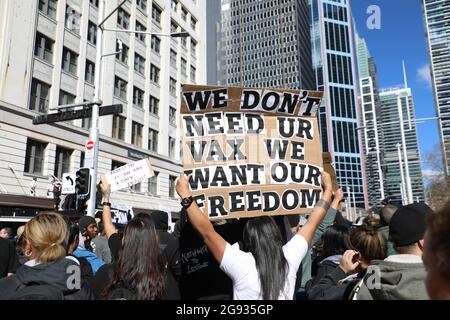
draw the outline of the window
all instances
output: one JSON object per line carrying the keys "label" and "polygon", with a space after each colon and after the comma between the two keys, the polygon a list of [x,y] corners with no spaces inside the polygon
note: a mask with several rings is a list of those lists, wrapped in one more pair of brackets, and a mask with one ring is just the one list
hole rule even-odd
{"label": "window", "polygon": [[155,171],[154,172],[155,175],[153,177],[149,178],[148,183],[148,191],[150,195],[156,196],[157,194],[157,185],[159,172]]}
{"label": "window", "polygon": [[178,31],[178,25],[173,21],[171,21],[171,33],[174,33]]}
{"label": "window", "polygon": [[157,36],[153,35],[151,37],[151,49],[155,52],[159,54],[160,52],[160,45],[161,41]]}
{"label": "window", "polygon": [[91,128],[91,118],[83,118],[82,121],[82,128],[88,130]]}
{"label": "window", "polygon": [[188,13],[186,9],[183,7],[182,6],[181,12],[181,16],[184,21],[187,21],[187,17]]}
{"label": "window", "polygon": [[154,5],[152,7],[152,19],[159,27],[161,23],[161,16],[162,10]]}
{"label": "window", "polygon": [[76,75],[77,71],[77,65],[78,55],[72,51],[64,47],[63,52],[62,69],[65,71],[71,74]]}
{"label": "window", "polygon": [[26,154],[24,172],[31,174],[43,175],[44,154],[47,144],[37,141],[30,139],[27,140]]}
{"label": "window", "polygon": [[136,87],[133,87],[133,104],[141,108],[143,107],[144,91]]}
{"label": "window", "polygon": [[156,98],[152,96],[150,96],[149,111],[155,115],[158,115],[159,111],[159,99]]}
{"label": "window", "polygon": [[177,83],[175,79],[171,78],[170,79],[169,88],[170,94],[176,96],[176,89]]}
{"label": "window", "polygon": [[173,125],[177,124],[176,123],[176,112],[177,112],[176,108],[175,108],[171,106],[169,108],[169,123]]}
{"label": "window", "polygon": [[[146,30],[145,26],[138,22],[136,22],[136,29],[137,31],[146,32]],[[140,40],[140,41],[145,43],[145,36],[147,35],[140,33],[135,33],[136,39]]]}
{"label": "window", "polygon": [[53,49],[54,41],[49,38],[48,38],[40,33],[36,33],[35,52],[35,56],[40,58],[50,63],[52,63],[53,53]]}
{"label": "window", "polygon": [[90,0],[90,2],[94,7],[98,8],[99,6],[99,0]]}
{"label": "window", "polygon": [[129,28],[130,18],[130,14],[129,14],[124,10],[120,8],[118,11],[117,21],[117,25],[122,28],[128,30]]}
{"label": "window", "polygon": [[158,152],[158,131],[151,129],[149,129],[148,148],[148,149],[154,152]]}
{"label": "window", "polygon": [[171,176],[170,174],[169,179],[169,197],[174,198],[175,196],[175,183],[177,178],[175,176]]}
{"label": "window", "polygon": [[118,161],[116,161],[112,160],[111,169],[111,171],[113,171],[125,165],[126,164]]}
{"label": "window", "polygon": [[196,51],[197,43],[193,40],[191,40],[191,56],[195,58],[196,56]]}
{"label": "window", "polygon": [[176,68],[177,60],[177,54],[174,50],[170,50],[170,65],[175,68]]}
{"label": "window", "polygon": [[181,74],[185,76],[187,76],[187,61],[183,58],[181,58]]}
{"label": "window", "polygon": [[94,84],[95,78],[95,64],[92,62],[88,60],[86,60],[85,75],[85,81],[91,84]]}
{"label": "window", "polygon": [[123,99],[126,100],[127,96],[127,82],[124,80],[116,76],[115,78],[114,95]]}
{"label": "window", "polygon": [[169,138],[169,158],[174,158],[175,150],[175,146],[176,140],[174,138],[170,137]]}
{"label": "window", "polygon": [[130,190],[134,191],[135,192],[141,192],[141,183],[140,183],[130,186]]}
{"label": "window", "polygon": [[191,26],[193,30],[196,30],[197,20],[193,17],[191,15]]}
{"label": "window", "polygon": [[118,115],[114,115],[113,117],[113,121],[112,136],[113,138],[125,141],[125,126],[126,118],[123,117]]}
{"label": "window", "polygon": [[65,28],[77,34],[80,34],[80,28],[81,14],[79,14],[76,10],[71,7],[67,5],[66,7],[65,20]]}
{"label": "window", "polygon": [[30,101],[29,109],[39,112],[46,113],[48,109],[49,101],[50,90],[50,86],[38,80],[34,79],[32,81]]}
{"label": "window", "polygon": [[120,61],[125,64],[128,64],[128,55],[129,49],[124,43],[122,46],[122,50],[120,53],[119,51],[119,45],[120,44],[116,43],[116,52],[119,52],[119,53],[116,54],[116,59]]}
{"label": "window", "polygon": [[176,0],[171,0],[171,7],[173,11],[177,11],[178,1]]}
{"label": "window", "polygon": [[80,154],[80,163],[79,168],[83,168],[85,164],[85,152],[82,151]]}
{"label": "window", "polygon": [[143,125],[133,121],[132,124],[132,144],[137,145],[135,146],[141,147],[142,145],[142,139]]}
{"label": "window", "polygon": [[49,17],[55,20],[56,16],[57,0],[39,0],[39,5],[38,3],[39,11],[40,11]]}
{"label": "window", "polygon": [[134,68],[134,70],[142,75],[146,74],[145,73],[145,58],[144,58],[138,54],[135,53]]}
{"label": "window", "polygon": [[68,173],[70,170],[70,161],[73,150],[67,149],[57,146],[56,149],[55,159],[54,174],[56,177],[61,178],[64,173]]}
{"label": "window", "polygon": [[63,105],[74,104],[75,100],[75,96],[69,93],[62,90],[60,90],[59,99],[59,105]]}
{"label": "window", "polygon": [[187,37],[181,37],[180,40],[181,38],[181,43],[184,48],[188,47],[187,46]]}
{"label": "window", "polygon": [[138,8],[139,8],[143,11],[145,12],[147,8],[147,0],[136,0],[136,4]]}
{"label": "window", "polygon": [[190,77],[192,82],[195,82],[196,80],[196,68],[192,66],[191,65],[190,72]]}
{"label": "window", "polygon": [[150,68],[150,81],[151,79],[154,83],[159,84],[159,79],[160,69],[152,64]]}
{"label": "window", "polygon": [[88,23],[88,32],[87,39],[91,44],[96,45],[97,35],[97,25],[90,21]]}

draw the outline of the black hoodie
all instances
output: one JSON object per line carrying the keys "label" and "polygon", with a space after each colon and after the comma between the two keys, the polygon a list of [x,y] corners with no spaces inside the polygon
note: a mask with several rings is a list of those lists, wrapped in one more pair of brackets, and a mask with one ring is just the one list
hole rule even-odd
{"label": "black hoodie", "polygon": [[70,277],[74,275],[74,272],[70,270],[75,266],[79,266],[75,261],[70,258],[65,258],[55,261],[37,265],[32,267],[24,265],[19,268],[14,276],[0,280],[0,300],[6,300],[11,298],[20,290],[28,286],[37,285],[47,285],[59,289],[63,294],[65,299],[70,300],[88,300],[93,299],[92,291],[85,281],[81,280],[81,289],[69,289],[67,284],[72,282]]}

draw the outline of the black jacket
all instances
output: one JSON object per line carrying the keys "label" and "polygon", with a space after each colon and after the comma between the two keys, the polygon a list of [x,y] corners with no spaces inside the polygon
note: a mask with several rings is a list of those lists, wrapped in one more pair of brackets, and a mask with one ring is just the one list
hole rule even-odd
{"label": "black jacket", "polygon": [[10,273],[15,273],[19,265],[18,260],[15,249],[14,243],[6,239],[0,238],[0,278],[6,277]]}
{"label": "black jacket", "polygon": [[324,259],[322,257],[318,257],[313,261],[312,266],[312,273],[311,271],[312,278],[307,282],[305,286],[307,296],[311,289],[317,285],[320,281],[322,279],[328,274],[334,271],[339,265],[340,260],[343,255],[334,255],[336,256],[331,256]]}
{"label": "black jacket", "polygon": [[181,273],[180,249],[178,240],[176,237],[165,231],[157,230],[159,241],[159,246],[168,264],[168,268],[171,272],[176,281],[179,281]]}
{"label": "black jacket", "polygon": [[349,275],[344,272],[340,267],[336,267],[334,270],[324,276],[316,285],[312,287],[308,290],[307,295],[308,300],[348,300],[351,296],[353,289],[357,284],[364,276],[366,272],[365,270]]}
{"label": "black jacket", "polygon": [[89,286],[85,281],[81,280],[81,289],[68,289],[68,283],[72,283],[72,278],[74,273],[68,272],[72,266],[80,267],[73,259],[65,258],[53,262],[41,264],[32,267],[24,265],[19,268],[14,276],[0,280],[0,300],[6,300],[11,298],[20,290],[28,286],[39,285],[47,285],[59,289],[63,294],[65,299],[70,300],[89,300],[93,299],[93,295]]}

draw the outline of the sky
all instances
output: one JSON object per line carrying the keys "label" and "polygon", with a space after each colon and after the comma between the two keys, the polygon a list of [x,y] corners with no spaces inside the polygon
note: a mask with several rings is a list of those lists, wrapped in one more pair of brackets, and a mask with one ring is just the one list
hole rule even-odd
{"label": "sky", "polygon": [[[379,87],[382,88],[403,85],[402,59],[406,63],[408,85],[412,90],[415,106],[416,118],[423,118],[436,117],[436,112],[429,70],[429,62],[422,11],[421,0],[350,0],[351,8],[360,37],[365,38],[369,50],[377,65]],[[432,152],[439,143],[439,138],[437,122],[433,120],[417,125],[419,137],[419,143],[422,160],[425,160],[426,154]],[[371,14],[366,12],[370,5],[376,5],[380,8],[381,16],[380,29],[368,29],[367,22]],[[424,174],[430,173],[430,166],[424,162],[422,166]]]}

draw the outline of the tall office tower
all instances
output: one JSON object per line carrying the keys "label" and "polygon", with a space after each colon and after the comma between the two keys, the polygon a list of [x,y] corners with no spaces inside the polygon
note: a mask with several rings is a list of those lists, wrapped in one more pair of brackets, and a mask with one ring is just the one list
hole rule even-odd
{"label": "tall office tower", "polygon": [[218,78],[220,85],[239,86],[272,87],[308,89],[315,89],[311,62],[310,21],[307,0],[261,0],[257,1],[247,0],[222,0],[221,5],[220,35],[218,39]]}
{"label": "tall office tower", "polygon": [[317,89],[326,91],[325,99],[320,109],[320,125],[323,149],[332,153],[339,184],[344,191],[350,195],[352,206],[364,208],[368,206],[366,185],[364,156],[361,139],[361,131],[357,129],[359,125],[358,90],[358,81],[356,72],[352,21],[349,2],[345,0],[310,0],[312,21],[311,28],[313,60]]}
{"label": "tall office tower", "polygon": [[[104,31],[104,40],[100,91],[103,105],[124,104],[123,114],[100,117],[99,174],[107,172],[133,160],[149,158],[157,175],[129,190],[113,193],[112,202],[140,209],[158,209],[162,205],[173,211],[180,211],[175,188],[175,181],[181,168],[178,116],[181,83],[205,83],[206,77],[205,30],[206,0],[130,0],[107,20],[104,28],[145,31],[152,32],[152,35],[109,31]],[[100,0],[23,0],[19,1],[0,1],[0,162],[0,183],[10,193],[22,193],[21,182],[26,192],[33,177],[37,178],[37,195],[44,196],[48,178],[51,174],[61,179],[63,173],[73,172],[84,165],[84,145],[88,137],[89,119],[46,125],[32,125],[32,117],[46,113],[55,106],[93,100],[98,13]],[[113,11],[122,1],[106,0],[105,15]],[[190,34],[189,38],[175,38],[164,35],[184,30]],[[123,43],[121,53],[115,54],[119,48],[118,39]]]}
{"label": "tall office tower", "polygon": [[[411,184],[412,196],[412,201],[424,201],[424,193],[423,178],[421,170],[418,137],[415,122],[415,115],[413,98],[410,88],[402,87],[386,89],[380,91],[381,108],[381,117],[384,145],[385,167],[386,165],[384,186],[385,188],[385,196],[398,204],[407,199],[408,189],[408,183],[407,171],[409,171],[409,179]],[[406,167],[402,139],[402,133],[404,134],[404,138],[407,154],[407,162],[408,168]],[[403,118],[403,131],[400,125],[400,114]],[[401,158],[402,167],[400,167],[400,158]]]}
{"label": "tall office tower", "polygon": [[446,0],[423,0],[423,13],[427,39],[431,73],[433,87],[436,107],[439,118],[439,125],[442,151],[444,159],[445,170],[450,176],[450,25],[449,21],[450,17],[450,1]]}
{"label": "tall office tower", "polygon": [[206,0],[206,31],[207,43],[206,47],[207,63],[208,67],[207,70],[207,85],[218,85],[218,62],[219,46],[218,46],[220,35],[221,7],[221,0]]}
{"label": "tall office tower", "polygon": [[383,141],[380,129],[380,111],[381,105],[378,90],[376,64],[371,56],[364,39],[359,37],[356,31],[355,36],[358,63],[360,94],[361,121],[360,125],[363,135],[363,148],[365,156],[366,172],[366,176],[369,204],[371,207],[380,205],[381,201],[385,198],[384,194],[383,171]]}

